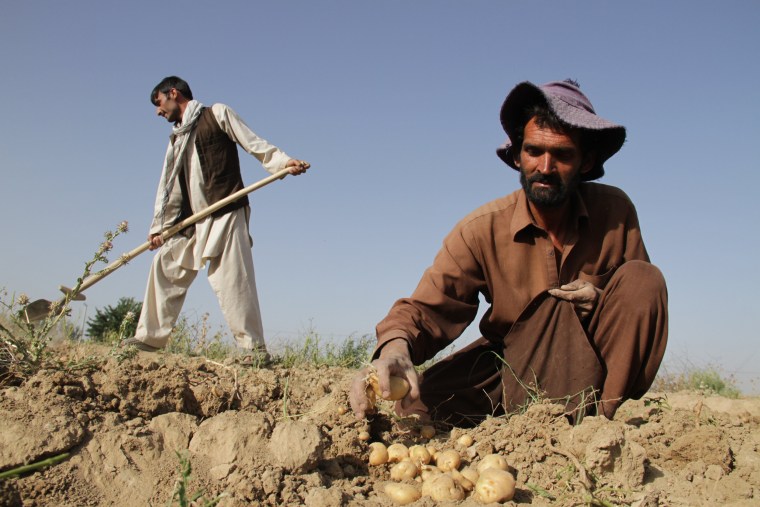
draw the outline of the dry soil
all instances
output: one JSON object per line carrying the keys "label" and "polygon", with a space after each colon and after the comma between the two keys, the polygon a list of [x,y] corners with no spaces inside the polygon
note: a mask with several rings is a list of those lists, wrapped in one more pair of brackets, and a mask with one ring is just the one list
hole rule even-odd
{"label": "dry soil", "polygon": [[[760,400],[752,399],[731,400],[694,393],[647,394],[642,400],[625,402],[613,421],[591,416],[571,427],[558,404],[540,403],[510,418],[490,418],[473,429],[442,428],[430,440],[421,437],[419,421],[392,417],[385,406],[368,422],[357,421],[347,408],[347,388],[355,371],[340,368],[260,369],[221,364],[203,359],[144,353],[121,362],[114,358],[92,362],[88,367],[70,371],[49,368],[17,385],[0,389],[0,471],[68,452],[68,457],[56,465],[16,478],[0,480],[0,504],[29,506],[170,505],[180,475],[178,451],[193,465],[188,493],[203,492],[205,500],[224,495],[219,506],[274,505],[320,507],[394,505],[382,490],[389,478],[388,465],[368,467],[368,443],[374,441],[430,444],[440,449],[457,448],[456,439],[465,431],[475,440],[471,447],[458,448],[466,464],[476,464],[485,454],[498,453],[506,458],[518,478],[516,496],[506,505],[633,505],[637,506],[760,505]],[[412,506],[436,506],[430,497],[422,497]],[[481,505],[471,498],[450,505]],[[369,442],[358,439],[362,429],[371,433]]]}

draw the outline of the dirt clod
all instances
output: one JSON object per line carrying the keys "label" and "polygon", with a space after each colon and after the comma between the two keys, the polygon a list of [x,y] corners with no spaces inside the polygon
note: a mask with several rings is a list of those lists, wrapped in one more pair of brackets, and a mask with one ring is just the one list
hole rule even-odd
{"label": "dirt clod", "polygon": [[303,422],[290,420],[279,423],[275,428],[269,444],[269,448],[274,464],[280,465],[286,470],[297,473],[305,473],[313,470],[321,457],[324,445],[320,431],[315,425]]}

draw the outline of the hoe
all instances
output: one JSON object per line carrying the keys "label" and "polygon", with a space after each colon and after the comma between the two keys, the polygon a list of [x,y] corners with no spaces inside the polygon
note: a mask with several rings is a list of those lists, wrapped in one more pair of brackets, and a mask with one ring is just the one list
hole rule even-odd
{"label": "hoe", "polygon": [[[162,239],[165,241],[187,227],[201,220],[227,205],[256,190],[288,175],[289,169],[284,169],[276,173],[236,192],[201,211],[196,213],[162,232]],[[75,293],[72,289],[60,285],[58,289],[66,295],[56,304],[63,304],[68,300],[82,301],[86,299],[82,292],[137,256],[149,249],[150,242],[146,242],[127,253],[123,254],[119,259],[111,263],[97,273],[93,274],[83,281]],[[44,299],[38,299],[25,306],[23,312],[28,322],[41,320],[49,315],[54,303]]]}

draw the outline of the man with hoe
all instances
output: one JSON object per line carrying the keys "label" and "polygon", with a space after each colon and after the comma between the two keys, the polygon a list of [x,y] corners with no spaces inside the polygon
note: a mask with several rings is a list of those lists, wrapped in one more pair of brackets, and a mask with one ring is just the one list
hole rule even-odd
{"label": "man with hoe", "polygon": [[195,100],[187,82],[175,76],[164,78],[152,91],[150,99],[158,114],[173,125],[156,199],[153,219],[148,238],[151,250],[160,249],[154,258],[148,280],[144,301],[135,336],[124,341],[124,346],[135,345],[139,350],[156,351],[166,346],[172,329],[179,315],[188,289],[200,269],[208,262],[208,279],[216,294],[226,320],[239,347],[263,360],[266,351],[251,252],[252,242],[248,230],[250,211],[248,197],[242,197],[163,242],[161,232],[243,188],[237,145],[258,159],[267,171],[274,173],[287,168],[292,175],[302,174],[311,166],[308,162],[291,158],[278,148],[255,134],[230,107],[217,103],[207,108]]}
{"label": "man with hoe", "polygon": [[[474,425],[487,416],[516,412],[534,398],[552,399],[565,404],[570,419],[594,413],[611,418],[624,400],[640,398],[652,385],[667,343],[667,288],[661,272],[651,264],[640,233],[636,210],[626,194],[618,188],[593,182],[604,174],[604,163],[621,148],[627,135],[624,127],[601,118],[573,80],[536,85],[529,82],[520,83],[507,95],[499,117],[509,139],[497,152],[502,161],[519,172],[522,189],[480,207],[459,222],[444,240],[443,246],[410,297],[398,300],[377,327],[377,346],[372,361],[383,394],[390,394],[389,376],[405,377],[411,389],[396,405],[396,412],[463,426]],[[450,345],[476,317],[480,294],[491,305],[480,322],[481,338],[430,367],[419,377],[414,368]],[[372,409],[365,393],[366,369],[355,376],[349,397],[356,416],[362,419]]]}

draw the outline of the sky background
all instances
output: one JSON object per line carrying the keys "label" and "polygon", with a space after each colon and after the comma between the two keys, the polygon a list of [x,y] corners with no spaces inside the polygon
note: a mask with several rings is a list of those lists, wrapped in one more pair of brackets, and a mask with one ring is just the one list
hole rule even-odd
{"label": "sky background", "polygon": [[[127,219],[131,232],[117,239],[111,261],[145,241],[170,125],[155,115],[149,92],[164,76],[175,74],[189,81],[196,99],[207,104],[223,102],[235,109],[254,131],[289,154],[313,163],[308,174],[276,182],[252,194],[254,256],[265,331],[270,343],[298,340],[311,327],[326,340],[371,334],[396,299],[410,294],[453,225],[475,207],[519,188],[518,176],[495,156],[495,148],[506,139],[497,114],[506,94],[518,82],[575,78],[601,115],[628,127],[625,148],[608,162],[602,182],[623,188],[636,204],[647,249],[668,280],[670,303],[669,365],[715,365],[738,379],[743,390],[757,393],[760,386],[758,227],[760,68],[759,1],[522,2],[510,1],[341,1],[201,2],[0,1],[0,93],[4,101],[0,118],[0,287],[36,298],[58,298],[57,285],[73,285],[108,230]],[[142,300],[152,253],[145,253],[86,291],[87,302],[73,304],[73,319],[82,323],[123,296]],[[225,325],[214,296],[202,272],[191,289],[183,311],[193,321],[208,311],[214,329]],[[254,158],[243,154],[241,161],[246,185],[268,176]],[[462,345],[479,336],[476,321],[457,343]]]}

